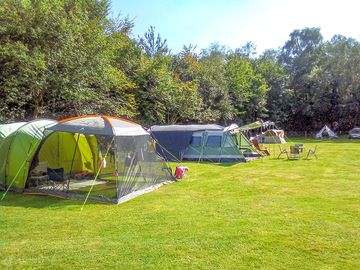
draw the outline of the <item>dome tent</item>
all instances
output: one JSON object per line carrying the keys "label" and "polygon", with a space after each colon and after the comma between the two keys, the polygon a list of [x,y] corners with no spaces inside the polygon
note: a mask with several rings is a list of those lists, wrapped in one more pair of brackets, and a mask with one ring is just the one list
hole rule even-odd
{"label": "dome tent", "polygon": [[87,198],[114,203],[120,203],[140,194],[151,190],[173,180],[169,169],[163,160],[156,154],[153,142],[149,134],[139,125],[131,121],[115,117],[100,115],[88,115],[61,120],[56,124],[45,129],[45,138],[39,148],[31,166],[31,170],[26,187],[27,192],[58,195],[66,197]]}
{"label": "dome tent", "polygon": [[337,134],[333,131],[326,125],[317,133],[316,132],[315,138],[317,139],[321,139],[325,136],[328,136],[330,138],[338,138]]}

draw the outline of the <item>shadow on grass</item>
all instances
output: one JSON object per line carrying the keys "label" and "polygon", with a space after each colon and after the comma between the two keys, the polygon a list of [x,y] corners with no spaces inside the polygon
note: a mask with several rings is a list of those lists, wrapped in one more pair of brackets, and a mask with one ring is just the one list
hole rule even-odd
{"label": "shadow on grass", "polygon": [[[44,194],[34,195],[33,194],[21,193],[8,192],[8,193],[2,201],[0,199],[0,207],[11,207],[34,208],[61,208],[67,206],[79,206],[79,211],[84,201],[79,199],[61,197],[57,197]],[[86,205],[95,204],[102,204],[101,202],[97,202],[88,200]],[[2,198],[4,192],[0,192],[0,198]]]}

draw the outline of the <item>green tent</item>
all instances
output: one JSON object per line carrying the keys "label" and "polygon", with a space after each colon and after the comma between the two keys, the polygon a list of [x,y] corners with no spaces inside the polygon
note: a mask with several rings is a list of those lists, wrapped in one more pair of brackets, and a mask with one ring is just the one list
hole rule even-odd
{"label": "green tent", "polygon": [[75,134],[64,132],[51,132],[51,134],[46,137],[40,147],[37,154],[36,160],[33,161],[33,166],[43,170],[47,168],[63,168],[65,174],[69,174],[72,172],[77,172],[86,171],[93,174],[96,171],[98,151],[97,141],[94,135]]}
{"label": "green tent", "polygon": [[243,133],[243,131],[239,130],[233,130],[229,132],[236,145],[240,150],[246,158],[258,158],[262,156],[259,154],[254,146]]}
{"label": "green tent", "polygon": [[151,126],[151,132],[157,143],[157,152],[166,159],[171,161],[184,160],[202,161],[225,162],[244,162],[252,159],[261,157],[236,124],[233,124],[225,128],[221,126],[212,124],[207,124],[203,125],[179,125],[157,126]]}
{"label": "green tent", "polygon": [[254,129],[260,128],[262,127],[262,123],[260,121],[256,121],[254,122],[237,128],[241,131],[248,131]]}
{"label": "green tent", "polygon": [[246,162],[247,158],[255,157],[259,157],[252,145],[241,132],[225,128],[224,130],[214,131],[210,131],[206,130],[193,133],[189,144],[184,153],[183,158],[185,160],[210,161],[223,162]]}
{"label": "green tent", "polygon": [[0,165],[2,169],[1,182],[2,186],[9,187],[16,190],[23,190],[27,179],[29,170],[34,156],[44,136],[43,132],[45,128],[56,123],[57,121],[40,119],[42,120],[35,120],[24,124],[24,123],[11,124],[12,128],[2,126],[1,129],[4,134],[6,130],[13,130],[3,140],[2,146],[5,151],[1,154]]}
{"label": "green tent", "polygon": [[4,188],[6,184],[5,180],[6,174],[6,168],[8,152],[13,138],[15,133],[19,128],[25,124],[27,123],[25,122],[17,122],[19,123],[6,124],[0,125],[0,188]]}

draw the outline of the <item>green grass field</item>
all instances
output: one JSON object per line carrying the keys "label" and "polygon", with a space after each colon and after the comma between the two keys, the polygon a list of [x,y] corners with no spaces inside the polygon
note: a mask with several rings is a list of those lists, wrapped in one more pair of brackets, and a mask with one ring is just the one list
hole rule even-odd
{"label": "green grass field", "polygon": [[317,144],[319,160],[293,160],[267,158],[244,164],[208,164],[186,163],[190,168],[187,179],[162,187],[154,192],[146,194],[120,205],[110,205],[95,203],[88,203],[81,213],[81,202],[47,197],[10,194],[0,204],[0,269],[31,269],[35,268],[50,269],[181,269],[360,269],[360,141],[341,139],[334,141],[321,141],[298,139],[291,142],[303,142],[307,148]]}

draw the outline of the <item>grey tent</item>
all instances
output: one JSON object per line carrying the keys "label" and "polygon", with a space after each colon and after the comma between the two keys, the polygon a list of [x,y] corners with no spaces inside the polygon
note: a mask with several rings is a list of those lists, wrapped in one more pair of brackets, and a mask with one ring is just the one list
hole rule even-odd
{"label": "grey tent", "polygon": [[172,161],[184,160],[224,162],[245,162],[247,157],[252,159],[260,156],[240,130],[238,126],[234,124],[226,128],[216,125],[183,125],[155,126],[151,127],[151,133],[158,143],[158,152],[164,156],[167,160]]}
{"label": "grey tent", "polygon": [[203,125],[155,125],[150,128],[150,131],[153,137],[158,143],[156,148],[159,154],[161,154],[166,160],[171,161],[177,161],[182,160],[183,155],[191,140],[192,136],[194,132],[205,131],[205,130],[210,131],[219,131],[224,130],[222,126],[214,124],[207,124]]}

